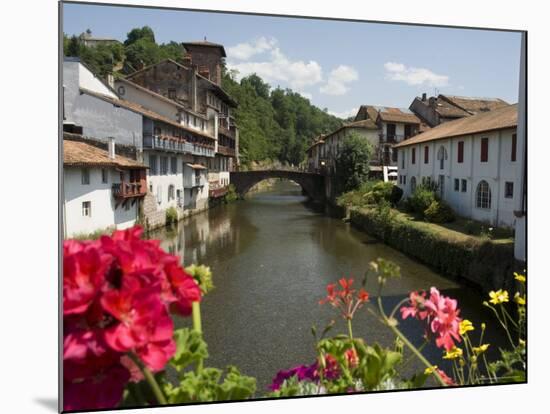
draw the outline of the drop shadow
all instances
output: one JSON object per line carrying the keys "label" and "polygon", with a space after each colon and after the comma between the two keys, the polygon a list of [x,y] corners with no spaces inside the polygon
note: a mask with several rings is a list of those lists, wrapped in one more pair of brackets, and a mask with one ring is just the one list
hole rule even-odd
{"label": "drop shadow", "polygon": [[34,401],[44,407],[53,412],[58,412],[58,402],[57,398],[35,398]]}

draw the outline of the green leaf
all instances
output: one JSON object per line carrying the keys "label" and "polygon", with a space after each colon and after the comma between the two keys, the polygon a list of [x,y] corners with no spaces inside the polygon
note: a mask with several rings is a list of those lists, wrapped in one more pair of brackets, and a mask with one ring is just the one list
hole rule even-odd
{"label": "green leaf", "polygon": [[180,372],[191,364],[208,358],[207,343],[202,339],[202,335],[194,330],[189,328],[182,328],[174,331],[174,339],[176,343],[176,352],[170,361],[170,364],[179,372]]}

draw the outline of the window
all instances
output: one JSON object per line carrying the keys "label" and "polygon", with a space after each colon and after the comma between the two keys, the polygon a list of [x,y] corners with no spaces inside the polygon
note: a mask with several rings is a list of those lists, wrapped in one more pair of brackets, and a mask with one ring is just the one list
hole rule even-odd
{"label": "window", "polygon": [[105,168],[101,170],[102,178],[102,183],[108,183],[108,175],[107,168],[106,170]]}
{"label": "window", "polygon": [[512,182],[505,182],[505,198],[513,198],[513,191],[514,183]]}
{"label": "window", "polygon": [[488,160],[488,138],[482,138],[481,141],[481,150],[480,161],[483,162],[487,162]]}
{"label": "window", "polygon": [[516,161],[517,142],[517,134],[513,134],[512,136],[512,140],[511,157],[511,161],[514,162]]}
{"label": "window", "polygon": [[176,89],[172,88],[171,88],[169,89],[168,90],[168,98],[171,99],[176,99]]}
{"label": "window", "polygon": [[150,154],[149,157],[149,163],[150,171],[150,175],[155,175],[158,173],[157,166],[157,156],[155,155]]}
{"label": "window", "polygon": [[411,163],[414,164],[415,164],[416,158],[416,148],[412,148],[412,152]]}
{"label": "window", "polygon": [[87,185],[90,184],[90,174],[89,169],[85,168],[83,168],[82,171],[81,181],[83,185]]}
{"label": "window", "polygon": [[157,136],[162,134],[162,131],[160,127],[156,126],[154,128],[154,135]]}
{"label": "window", "polygon": [[426,146],[424,148],[424,162],[426,165],[429,161],[429,148],[430,147]]}
{"label": "window", "polygon": [[175,198],[175,193],[174,195],[175,190],[174,185],[169,185],[168,190],[168,202],[169,202]]}
{"label": "window", "polygon": [[464,141],[459,141],[458,143],[458,147],[457,162],[459,163],[463,163],[464,159]]}
{"label": "window", "polygon": [[460,180],[457,178],[455,178],[454,181],[454,191],[459,191],[460,187]]}
{"label": "window", "polygon": [[397,156],[398,150],[393,148],[391,149],[392,155],[392,162],[398,163],[397,162]]}
{"label": "window", "polygon": [[483,209],[491,209],[491,194],[489,185],[486,181],[482,180],[478,184],[476,192],[476,207]]}
{"label": "window", "polygon": [[438,151],[437,157],[440,162],[440,169],[443,170],[444,168],[444,162],[447,158],[447,152],[445,148],[446,147],[441,146]]}
{"label": "window", "polygon": [[406,185],[406,180],[407,176],[405,174],[403,177],[403,185]]}
{"label": "window", "polygon": [[164,156],[161,156],[160,159],[160,171],[161,175],[166,175],[168,172],[168,157]]}
{"label": "window", "polygon": [[119,96],[123,96],[125,93],[125,87],[123,86],[119,86],[118,88],[118,92]]}
{"label": "window", "polygon": [[413,176],[410,181],[411,191],[412,192],[414,192],[416,188],[416,178]]}
{"label": "window", "polygon": [[91,217],[91,202],[89,201],[84,201],[82,204],[82,215],[85,217]]}
{"label": "window", "polygon": [[401,167],[404,168],[405,168],[405,151],[403,151],[405,150],[401,151]]}
{"label": "window", "polygon": [[175,157],[171,157],[171,172],[172,174],[176,174],[177,172],[177,158]]}
{"label": "window", "polygon": [[402,184],[403,184],[403,176],[400,175],[399,178],[399,183]]}
{"label": "window", "polygon": [[466,192],[467,190],[467,181],[466,179],[462,179],[461,182],[461,192]]}

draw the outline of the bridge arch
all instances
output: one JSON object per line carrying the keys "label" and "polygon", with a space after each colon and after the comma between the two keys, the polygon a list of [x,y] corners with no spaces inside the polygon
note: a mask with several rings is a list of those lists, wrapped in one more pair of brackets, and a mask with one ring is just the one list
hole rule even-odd
{"label": "bridge arch", "polygon": [[259,171],[239,171],[230,173],[230,181],[234,186],[239,197],[243,198],[250,189],[256,184],[266,179],[273,178],[279,178],[293,181],[301,186],[307,196],[316,201],[320,202],[324,201],[324,176],[320,174],[288,170],[261,170]]}

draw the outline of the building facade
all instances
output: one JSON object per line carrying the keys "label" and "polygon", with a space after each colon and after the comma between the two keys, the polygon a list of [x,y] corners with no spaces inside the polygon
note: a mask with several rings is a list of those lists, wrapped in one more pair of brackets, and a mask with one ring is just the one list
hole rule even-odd
{"label": "building facade", "polygon": [[404,190],[404,197],[409,196],[417,186],[428,181],[437,183],[437,190],[441,198],[447,202],[458,215],[498,226],[515,227],[514,207],[518,197],[522,197],[518,190],[520,186],[519,179],[522,166],[523,150],[517,143],[517,105],[510,105],[496,110],[444,123],[415,137],[397,144],[398,154],[398,185]]}
{"label": "building facade", "polygon": [[208,125],[208,131],[215,139],[215,156],[201,164],[208,168],[209,180],[213,189],[225,188],[229,183],[229,172],[235,170],[238,165],[238,130],[232,110],[238,105],[221,87],[221,68],[225,52],[223,46],[209,42],[191,42],[183,44],[186,50],[182,64],[169,59],[147,67],[129,75],[126,79],[132,82],[176,102],[191,114],[190,123],[192,118],[202,126],[203,122]]}
{"label": "building facade", "polygon": [[115,153],[114,140],[108,144],[108,148],[104,148],[104,143],[100,141],[84,140],[75,134],[65,133],[63,143],[63,169],[64,191],[63,213],[64,219],[64,234],[66,238],[81,234],[88,234],[92,232],[109,228],[122,229],[133,226],[138,218],[140,200],[146,195],[146,167],[142,163]]}

